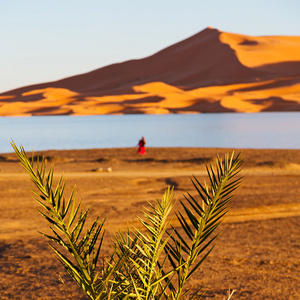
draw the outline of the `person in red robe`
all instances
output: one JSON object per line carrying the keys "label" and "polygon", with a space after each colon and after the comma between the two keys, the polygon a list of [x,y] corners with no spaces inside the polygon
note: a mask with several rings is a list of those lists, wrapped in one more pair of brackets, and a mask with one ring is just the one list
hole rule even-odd
{"label": "person in red robe", "polygon": [[138,152],[140,155],[144,155],[146,152],[145,146],[146,142],[144,136],[139,140],[138,147]]}

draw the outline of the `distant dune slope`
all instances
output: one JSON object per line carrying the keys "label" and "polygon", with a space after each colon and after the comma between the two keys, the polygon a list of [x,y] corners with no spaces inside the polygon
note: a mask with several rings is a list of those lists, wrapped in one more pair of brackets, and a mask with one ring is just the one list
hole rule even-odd
{"label": "distant dune slope", "polygon": [[158,114],[181,113],[222,112],[300,111],[300,36],[276,36],[256,37],[223,32],[212,28],[207,28],[197,34],[143,59],[133,60],[111,65],[86,73],[56,81],[24,87],[0,94],[0,116],[60,115],[125,114]]}

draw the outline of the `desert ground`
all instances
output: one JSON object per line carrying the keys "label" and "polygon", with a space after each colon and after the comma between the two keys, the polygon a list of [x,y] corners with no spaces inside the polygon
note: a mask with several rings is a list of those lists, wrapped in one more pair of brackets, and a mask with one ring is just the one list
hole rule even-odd
{"label": "desert ground", "polygon": [[[220,227],[221,233],[216,242],[216,246],[191,283],[194,287],[206,283],[206,293],[203,299],[227,299],[229,291],[235,290],[231,299],[282,299],[300,299],[300,200],[300,150],[265,150],[243,149],[244,165],[241,174],[244,178],[241,186],[236,192],[229,211]],[[45,157],[49,165],[54,163],[56,180],[63,172],[67,181],[66,196],[76,184],[77,199],[83,199],[83,207],[93,206],[88,219],[92,222],[97,215],[106,218],[107,248],[112,234],[116,229],[138,224],[138,217],[146,203],[161,197],[167,186],[174,186],[177,201],[183,199],[186,191],[196,195],[190,179],[193,174],[202,182],[207,179],[205,175],[205,162],[214,164],[217,152],[222,156],[232,149],[186,148],[148,148],[145,156],[136,155],[136,148],[122,148],[118,149],[107,149],[48,151],[36,153]],[[38,207],[29,188],[33,188],[33,184],[13,153],[0,154],[0,213],[1,217],[0,234],[0,300],[72,299],[64,285],[59,282],[58,277],[62,275],[73,295],[73,299],[86,299],[76,285],[70,279],[49,248],[45,239],[37,231],[48,231],[48,226],[36,209]],[[241,151],[235,148],[235,153]]]}

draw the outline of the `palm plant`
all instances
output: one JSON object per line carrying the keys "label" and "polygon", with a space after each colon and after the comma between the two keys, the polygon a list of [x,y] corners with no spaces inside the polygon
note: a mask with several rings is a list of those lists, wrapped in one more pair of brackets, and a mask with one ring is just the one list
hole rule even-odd
{"label": "palm plant", "polygon": [[177,211],[177,227],[170,216],[175,204],[173,189],[167,188],[161,200],[157,200],[143,211],[144,217],[140,219],[141,228],[128,228],[124,233],[120,230],[116,233],[113,240],[110,254],[100,260],[100,255],[105,232],[104,227],[105,220],[98,217],[84,233],[84,228],[89,209],[81,211],[81,202],[77,203],[74,188],[67,200],[64,196],[65,182],[62,176],[54,189],[53,184],[53,165],[47,173],[44,159],[38,160],[35,167],[33,157],[29,159],[23,147],[18,148],[12,141],[12,146],[23,167],[29,174],[37,189],[34,193],[36,201],[41,205],[42,209],[37,211],[49,222],[52,235],[41,233],[56,244],[50,246],[63,266],[86,295],[91,299],[137,299],[141,300],[178,299],[200,299],[203,294],[201,286],[194,291],[187,287],[188,281],[213,249],[213,243],[217,235],[216,231],[228,209],[234,191],[240,185],[241,179],[235,177],[241,171],[242,161],[239,153],[237,156],[226,154],[223,160],[217,157],[215,170],[212,166],[206,166],[210,185],[202,185],[194,176],[192,181],[197,193],[198,198],[188,193],[185,197],[185,201],[180,201],[184,212]]}

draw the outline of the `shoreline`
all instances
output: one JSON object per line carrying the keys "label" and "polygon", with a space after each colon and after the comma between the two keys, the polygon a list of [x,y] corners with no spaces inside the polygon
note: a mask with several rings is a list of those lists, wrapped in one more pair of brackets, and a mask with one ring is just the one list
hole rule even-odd
{"label": "shoreline", "polygon": [[[146,147],[146,149],[155,150],[168,149],[172,150],[173,149],[183,150],[187,149],[194,150],[200,149],[212,151],[214,152],[218,150],[222,152],[226,151],[235,151],[233,152],[242,151],[300,151],[300,149],[296,148],[252,148],[230,147],[195,147],[177,146],[173,147],[171,146],[169,147]],[[95,147],[91,148],[81,148],[77,149],[72,148],[60,149],[55,149],[35,150],[37,149],[30,150],[25,148],[26,153],[33,153],[31,152],[48,155],[46,153],[57,153],[62,152],[60,153],[67,152],[67,153],[74,152],[89,152],[89,151],[93,152],[98,151],[98,152],[102,151],[106,152],[108,151],[112,151],[128,150],[137,149],[137,147],[131,147],[111,147],[99,148]],[[0,158],[1,156],[5,157],[14,154],[13,148],[12,151],[4,152],[0,152]],[[140,157],[147,157],[149,151],[147,151],[146,155]],[[20,148],[20,146],[16,145]]]}

